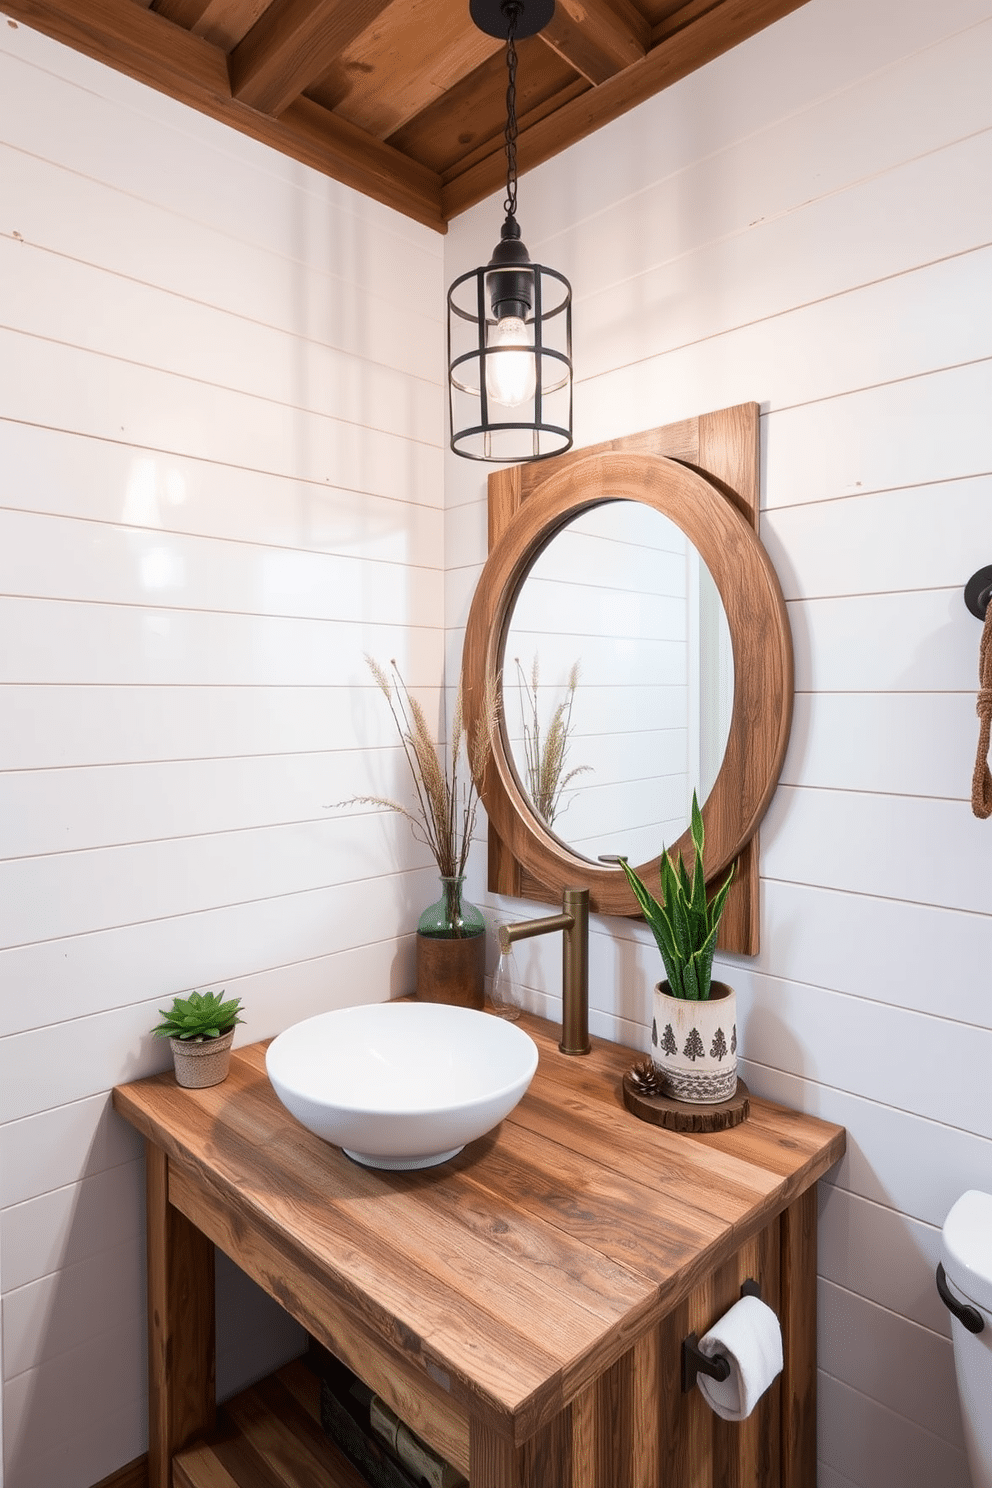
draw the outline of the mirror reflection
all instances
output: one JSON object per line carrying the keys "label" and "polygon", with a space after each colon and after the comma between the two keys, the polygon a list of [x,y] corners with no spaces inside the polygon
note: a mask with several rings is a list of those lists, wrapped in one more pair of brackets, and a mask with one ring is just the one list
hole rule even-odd
{"label": "mirror reflection", "polygon": [[733,651],[724,607],[708,568],[682,530],[658,510],[629,499],[602,503],[580,513],[552,536],[528,571],[514,598],[502,656],[502,718],[513,767],[536,815],[573,853],[594,862],[602,854],[625,854],[634,864],[648,861],[687,830],[693,788],[704,803],[720,770],[730,726],[734,687]]}

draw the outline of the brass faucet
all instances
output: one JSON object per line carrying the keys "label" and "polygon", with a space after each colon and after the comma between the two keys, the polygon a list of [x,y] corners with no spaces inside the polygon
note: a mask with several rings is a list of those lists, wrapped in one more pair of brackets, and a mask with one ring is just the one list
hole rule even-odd
{"label": "brass faucet", "polygon": [[564,1054],[579,1055],[588,1053],[590,1048],[588,1032],[588,945],[589,889],[572,887],[563,889],[563,913],[498,927],[498,936],[501,953],[508,954],[514,941],[560,930],[563,934],[562,993],[563,998],[562,1035],[559,1048]]}

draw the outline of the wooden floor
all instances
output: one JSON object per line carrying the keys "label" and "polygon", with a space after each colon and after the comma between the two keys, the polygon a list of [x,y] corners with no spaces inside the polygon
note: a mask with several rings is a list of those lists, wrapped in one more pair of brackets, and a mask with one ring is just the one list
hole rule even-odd
{"label": "wooden floor", "polygon": [[188,1447],[173,1459],[173,1488],[368,1488],[367,1482],[325,1436],[320,1425],[320,1380],[300,1361],[295,1361],[218,1407],[218,1428],[208,1439]]}

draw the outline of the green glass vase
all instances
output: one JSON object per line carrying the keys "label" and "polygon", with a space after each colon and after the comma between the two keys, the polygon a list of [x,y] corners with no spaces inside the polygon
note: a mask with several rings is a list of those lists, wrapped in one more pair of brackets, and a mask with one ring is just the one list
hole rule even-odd
{"label": "green glass vase", "polygon": [[465,1006],[481,1010],[484,1005],[485,956],[485,922],[479,909],[468,901],[463,894],[464,877],[441,877],[441,898],[424,911],[418,923],[416,944],[417,996],[420,1000]]}

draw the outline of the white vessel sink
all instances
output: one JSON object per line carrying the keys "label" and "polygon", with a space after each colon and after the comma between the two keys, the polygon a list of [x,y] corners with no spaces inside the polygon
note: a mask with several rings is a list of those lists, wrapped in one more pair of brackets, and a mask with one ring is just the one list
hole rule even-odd
{"label": "white vessel sink", "polygon": [[491,1130],[515,1107],[529,1086],[539,1060],[536,1044],[522,1029],[495,1016],[459,1007],[427,1003],[384,1003],[332,1011],[300,1022],[276,1037],[266,1053],[266,1072],[281,1103],[312,1133],[343,1148],[347,1156],[367,1166],[390,1169],[413,1169],[437,1165],[456,1155],[464,1145]]}

